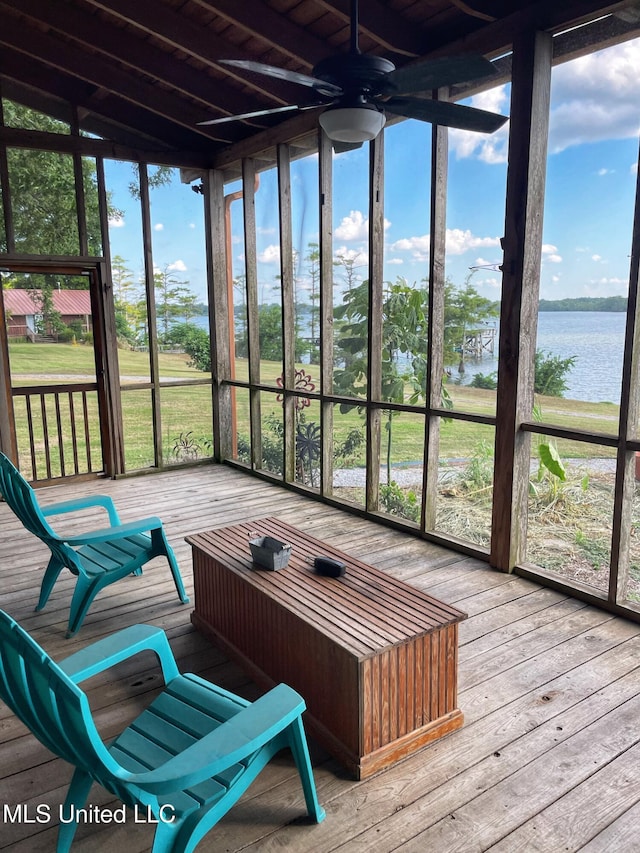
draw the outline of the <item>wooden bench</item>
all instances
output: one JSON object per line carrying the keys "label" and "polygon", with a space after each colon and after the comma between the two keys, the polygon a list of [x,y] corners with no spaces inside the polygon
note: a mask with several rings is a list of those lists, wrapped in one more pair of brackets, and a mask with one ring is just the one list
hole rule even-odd
{"label": "wooden bench", "polygon": [[[194,625],[238,662],[261,687],[268,688],[282,680],[301,693],[307,702],[306,725],[310,733],[358,779],[372,775],[463,724],[463,715],[457,707],[458,622],[467,617],[464,613],[274,518],[210,530],[187,538],[192,547],[195,591]],[[272,536],[293,545],[289,566],[274,572],[254,567],[247,543],[252,533]],[[316,575],[309,561],[322,554],[346,562],[346,574],[338,579]]]}

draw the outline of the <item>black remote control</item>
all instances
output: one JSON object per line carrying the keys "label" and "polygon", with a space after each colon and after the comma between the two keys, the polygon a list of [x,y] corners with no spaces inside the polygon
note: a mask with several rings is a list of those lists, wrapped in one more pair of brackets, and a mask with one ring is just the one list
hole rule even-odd
{"label": "black remote control", "polygon": [[314,558],[313,564],[316,572],[321,575],[331,577],[339,577],[344,575],[346,570],[346,565],[342,562],[328,557],[320,556]]}

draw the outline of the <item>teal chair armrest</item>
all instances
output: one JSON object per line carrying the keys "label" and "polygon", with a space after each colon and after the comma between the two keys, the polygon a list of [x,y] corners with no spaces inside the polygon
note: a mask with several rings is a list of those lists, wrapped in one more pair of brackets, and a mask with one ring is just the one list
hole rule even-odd
{"label": "teal chair armrest", "polygon": [[107,528],[103,528],[92,532],[73,537],[65,537],[65,542],[72,546],[84,545],[98,543],[108,541],[112,541],[117,538],[148,532],[162,527],[162,523],[160,519],[156,517],[149,517],[147,518]]}
{"label": "teal chair armrest", "polygon": [[59,502],[48,506],[40,507],[42,513],[45,517],[83,510],[95,506],[101,506],[107,511],[111,525],[119,525],[121,522],[113,501],[110,496],[102,495],[95,495],[82,498],[68,500]]}
{"label": "teal chair armrest", "polygon": [[179,675],[175,659],[164,631],[153,626],[141,624],[128,627],[92,644],[68,657],[59,663],[60,667],[76,684],[144,651],[153,651],[159,659],[166,684]]}
{"label": "teal chair armrest", "polygon": [[305,710],[306,706],[301,696],[285,684],[280,684],[178,755],[152,771],[131,775],[130,781],[147,791],[159,795],[193,786],[222,772],[229,767],[241,761],[268,743],[291,724]]}

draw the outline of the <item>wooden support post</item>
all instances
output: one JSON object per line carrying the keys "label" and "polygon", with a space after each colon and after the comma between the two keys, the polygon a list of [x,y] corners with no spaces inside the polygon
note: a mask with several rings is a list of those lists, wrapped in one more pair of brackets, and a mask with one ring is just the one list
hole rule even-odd
{"label": "wooden support post", "polygon": [[[319,213],[320,233],[319,237],[320,273],[320,365],[321,389],[323,396],[333,394],[333,383],[334,315],[332,217],[333,211],[332,178],[333,153],[330,140],[323,131],[319,130],[318,140],[319,152]],[[333,403],[323,398],[321,405],[322,442],[321,449],[321,494],[328,495],[333,494]]]}
{"label": "wooden support post", "polygon": [[284,470],[284,482],[294,482],[296,478],[296,422],[295,417],[297,398],[289,393],[295,388],[295,317],[294,306],[295,302],[291,205],[290,151],[288,145],[280,144],[277,148],[277,156],[279,207],[282,325],[283,384]]}
{"label": "wooden support post", "polygon": [[225,237],[225,203],[222,171],[211,170],[206,174],[204,183],[205,195],[206,250],[207,266],[207,284],[209,304],[210,346],[212,377],[214,459],[220,462],[233,456],[236,437],[236,414],[234,410],[233,388],[227,383],[233,374],[233,301],[227,289],[227,249]]}
{"label": "wooden support post", "polygon": [[551,34],[527,30],[515,39],[513,47],[511,113],[508,161],[500,331],[495,450],[493,515],[490,559],[493,566],[507,572],[525,557],[527,506],[530,460],[530,435],[521,429],[522,422],[530,419],[533,406],[534,371],[548,135],[552,42]]}
{"label": "wooden support post", "polygon": [[146,164],[140,164],[139,168],[143,239],[144,268],[147,309],[148,339],[152,403],[152,413],[154,444],[154,464],[158,467],[162,467],[162,431],[160,397],[160,385],[158,355],[157,320],[155,297],[155,285],[152,246],[152,236],[149,191],[148,174]]}
{"label": "wooden support post", "polygon": [[636,452],[628,447],[628,441],[638,440],[640,429],[640,302],[639,298],[640,282],[640,170],[636,177],[636,193],[633,226],[624,354],[623,358],[619,432],[620,440],[618,447],[612,528],[612,545],[609,581],[609,602],[614,603],[623,603],[629,598],[626,594],[629,570],[634,498],[638,460]]}
{"label": "wooden support post", "polygon": [[[85,256],[89,255],[88,236],[85,199],[84,177],[83,166],[83,157],[81,151],[77,151],[72,154],[74,175],[75,200],[79,245],[79,250],[81,255]],[[71,131],[73,136],[79,136],[79,129],[78,110],[75,105],[72,110],[72,114]]]}
{"label": "wooden support post", "polygon": [[259,312],[258,295],[255,201],[255,162],[251,159],[244,159],[242,165],[245,266],[247,297],[248,348],[250,395],[250,419],[252,467],[256,469],[262,469],[261,414],[261,393],[255,386],[259,385],[261,380],[260,373]]}
{"label": "wooden support post", "polygon": [[0,407],[0,448],[18,467],[18,452],[13,409],[13,399],[11,389],[10,364],[9,360],[8,339],[6,329],[6,321],[3,298],[0,298],[0,398],[1,402]]}
{"label": "wooden support post", "polygon": [[96,344],[98,355],[102,362],[104,396],[101,400],[101,422],[106,421],[106,427],[101,427],[104,472],[113,477],[123,474],[126,470],[120,376],[112,276],[110,260],[111,255],[109,236],[109,214],[103,157],[97,157],[96,168],[102,248],[105,261],[98,265],[97,273],[91,277],[91,285],[97,293],[92,297],[98,301],[98,315],[94,319],[94,331],[97,323],[102,331],[101,336],[96,335]]}
{"label": "wooden support post", "polygon": [[367,444],[366,509],[372,513],[379,509],[381,434],[382,410],[379,404],[382,400],[383,291],[384,212],[383,197],[384,153],[384,130],[370,144],[369,217],[369,283],[368,340],[367,413]]}
{"label": "wooden support post", "polygon": [[[2,207],[6,246],[4,250],[9,254],[15,253],[15,236],[14,232],[12,210],[7,151],[7,144],[3,141],[0,145],[0,186],[2,198]],[[0,79],[0,128],[4,128],[4,117],[2,105],[2,82]]]}
{"label": "wooden support post", "polygon": [[441,408],[444,365],[444,304],[446,229],[447,174],[448,166],[448,129],[433,124],[431,146],[430,234],[428,316],[428,369],[426,395],[427,399],[427,414],[425,428],[425,461],[423,477],[422,511],[423,515],[422,524],[424,530],[434,530],[436,525],[438,468],[439,464],[439,441],[441,416],[428,414],[431,408]]}

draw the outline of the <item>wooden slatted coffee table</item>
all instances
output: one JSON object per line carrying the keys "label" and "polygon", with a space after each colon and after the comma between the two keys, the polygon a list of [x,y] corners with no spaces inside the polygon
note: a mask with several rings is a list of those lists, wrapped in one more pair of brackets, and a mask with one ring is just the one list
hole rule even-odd
{"label": "wooden slatted coffee table", "polygon": [[[263,689],[284,681],[301,693],[309,707],[304,721],[310,733],[359,780],[390,765],[463,724],[463,715],[457,707],[458,623],[466,617],[464,613],[272,517],[267,519],[212,530],[186,538],[192,547],[195,590],[194,625],[233,658]],[[289,566],[274,572],[254,567],[247,542],[253,533],[273,536],[293,546]],[[338,579],[317,576],[307,559],[320,554],[346,562],[346,574]]]}

